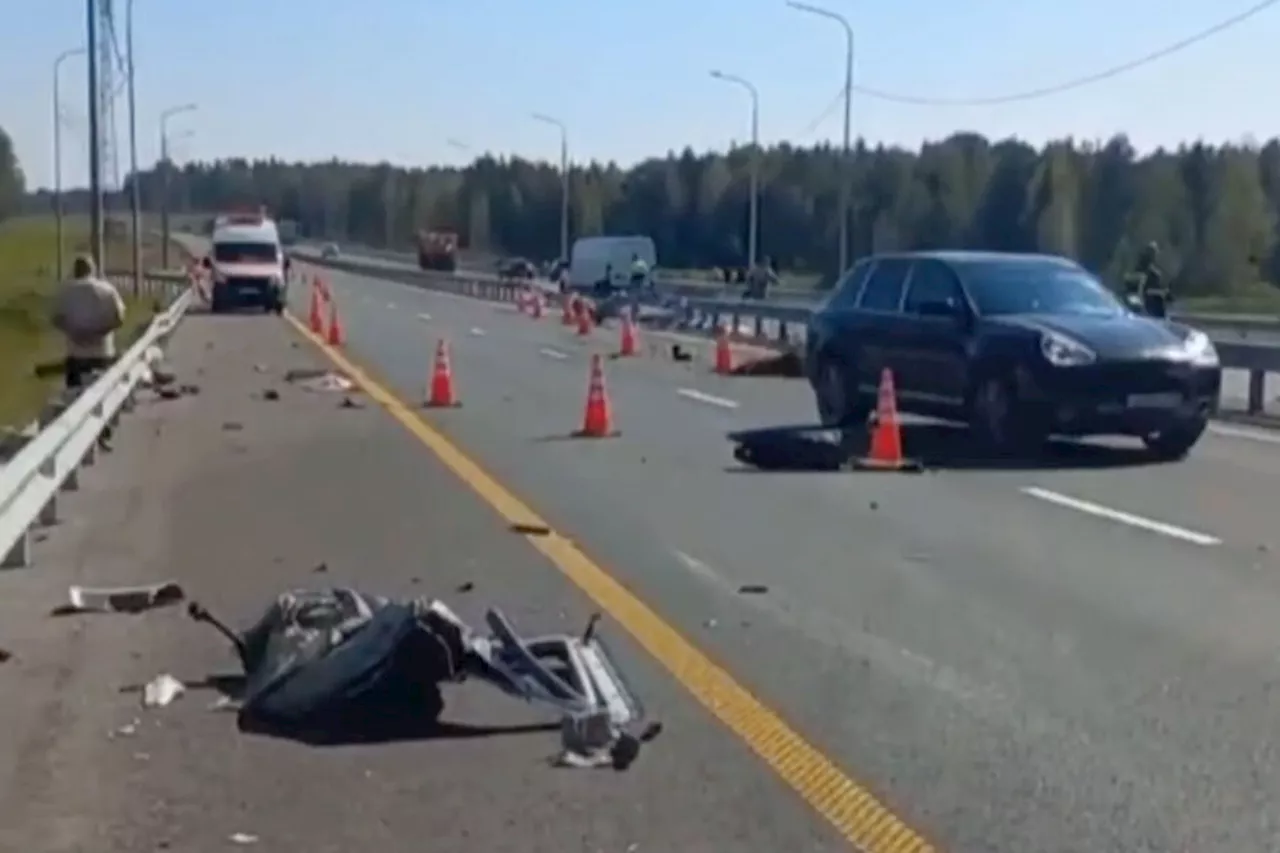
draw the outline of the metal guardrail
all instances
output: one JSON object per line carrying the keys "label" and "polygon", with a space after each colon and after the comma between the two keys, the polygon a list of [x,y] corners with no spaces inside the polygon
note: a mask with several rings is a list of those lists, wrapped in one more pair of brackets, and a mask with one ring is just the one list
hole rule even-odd
{"label": "metal guardrail", "polygon": [[[195,290],[186,286],[180,295],[146,327],[123,355],[8,461],[0,469],[0,568],[22,567],[30,563],[31,528],[56,523],[58,493],[78,487],[78,469],[94,460],[102,430],[122,412],[131,409],[135,389],[149,370],[148,353],[155,344],[172,333],[195,298]],[[176,283],[167,277],[151,277],[156,293]]]}
{"label": "metal guardrail", "polygon": [[[770,301],[696,297],[665,294],[659,296],[661,306],[674,313],[676,328],[691,332],[709,334],[726,325],[737,336],[757,345],[786,349],[800,349],[813,306]],[[344,257],[323,259],[305,250],[298,253],[299,257],[313,264],[341,271],[387,279],[430,289],[494,301],[515,302],[526,288],[520,284],[501,280],[495,275],[480,272],[438,273]],[[1266,373],[1280,373],[1280,344],[1256,343],[1239,340],[1214,340],[1224,367],[1249,371],[1247,413],[1260,415],[1265,409]],[[1176,318],[1202,329],[1190,314]],[[1267,326],[1280,333],[1280,319]]]}

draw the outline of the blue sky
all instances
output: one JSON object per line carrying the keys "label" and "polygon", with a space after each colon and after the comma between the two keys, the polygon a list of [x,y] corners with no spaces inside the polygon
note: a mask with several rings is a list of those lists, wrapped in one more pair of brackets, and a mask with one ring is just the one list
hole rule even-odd
{"label": "blue sky", "polygon": [[[752,79],[761,93],[761,138],[805,143],[840,137],[840,112],[809,130],[842,86],[843,35],[835,24],[788,9],[781,0],[221,0],[211,3],[135,0],[140,156],[147,163],[157,156],[157,116],[165,107],[196,101],[200,111],[174,120],[173,130],[191,133],[174,146],[177,156],[198,159],[236,155],[305,159],[338,158],[418,164],[465,161],[469,157],[446,142],[451,137],[483,150],[541,158],[558,157],[556,130],[529,119],[531,110],[556,115],[569,126],[572,157],[631,161],[681,147],[721,148],[748,135],[748,95],[707,75],[712,67]],[[936,97],[985,97],[1045,85],[1121,62],[1178,39],[1248,6],[1250,0],[961,0],[817,0],[850,18],[857,32],[856,82],[880,89]],[[1102,138],[1123,130],[1142,148],[1199,138],[1217,141],[1280,135],[1274,87],[1280,76],[1280,11],[1280,5],[1201,45],[1117,79],[1040,101],[983,107],[918,107],[854,98],[854,133],[872,140],[912,145],[962,129],[1040,141],[1053,137]],[[56,53],[83,42],[85,0],[16,0],[41,12],[0,35],[0,125],[10,132],[31,185],[51,184],[51,64]],[[65,170],[68,186],[84,182],[86,133],[83,60],[65,63]]]}

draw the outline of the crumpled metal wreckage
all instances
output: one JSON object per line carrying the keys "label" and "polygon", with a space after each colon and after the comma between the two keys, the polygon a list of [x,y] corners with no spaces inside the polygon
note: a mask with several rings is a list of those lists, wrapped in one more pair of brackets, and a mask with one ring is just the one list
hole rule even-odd
{"label": "crumpled metal wreckage", "polygon": [[595,631],[598,616],[592,618],[582,636],[554,635],[523,639],[498,609],[485,612],[489,635],[478,634],[441,601],[424,598],[402,601],[366,595],[348,588],[292,591],[279,596],[253,626],[241,633],[234,632],[197,603],[188,605],[191,618],[214,626],[234,644],[247,678],[237,720],[243,730],[294,731],[393,730],[405,724],[421,729],[436,723],[444,707],[440,685],[476,677],[513,697],[552,709],[561,715],[562,764],[573,766],[609,766],[625,770],[638,756],[641,744],[658,735],[660,724],[650,723],[643,731],[645,712]]}

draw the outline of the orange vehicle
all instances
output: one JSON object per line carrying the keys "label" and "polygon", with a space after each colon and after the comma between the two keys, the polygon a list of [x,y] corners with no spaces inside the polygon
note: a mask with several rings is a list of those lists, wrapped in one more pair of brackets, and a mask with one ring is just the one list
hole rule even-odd
{"label": "orange vehicle", "polygon": [[418,261],[420,269],[433,271],[452,272],[457,270],[458,235],[453,231],[432,230],[419,232],[418,247]]}

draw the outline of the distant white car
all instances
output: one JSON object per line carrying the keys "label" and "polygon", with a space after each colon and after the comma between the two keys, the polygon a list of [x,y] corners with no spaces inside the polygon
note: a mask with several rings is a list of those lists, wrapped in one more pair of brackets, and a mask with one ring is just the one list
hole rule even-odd
{"label": "distant white car", "polygon": [[324,245],[321,251],[321,257],[326,259],[337,258],[340,254],[339,247],[334,243],[330,243],[325,245]]}

